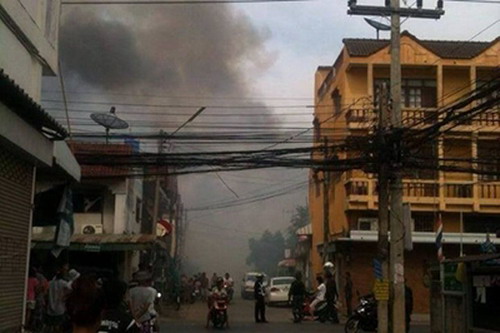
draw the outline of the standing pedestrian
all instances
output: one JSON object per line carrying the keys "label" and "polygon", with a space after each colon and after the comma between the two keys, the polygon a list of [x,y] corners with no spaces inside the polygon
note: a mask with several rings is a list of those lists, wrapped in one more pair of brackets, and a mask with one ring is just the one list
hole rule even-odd
{"label": "standing pedestrian", "polygon": [[47,311],[47,325],[51,332],[62,332],[67,322],[65,301],[72,288],[67,280],[64,279],[68,271],[68,264],[66,263],[59,267],[56,274],[49,284]]}
{"label": "standing pedestrian", "polygon": [[306,291],[304,283],[302,281],[302,275],[300,271],[295,274],[295,280],[292,284],[289,291],[288,296],[288,301],[292,300],[292,311],[294,318],[294,322],[297,323],[301,321],[302,317],[301,313],[303,304],[305,299]]}
{"label": "standing pedestrian", "polygon": [[334,277],[331,271],[327,271],[325,274],[326,280],[326,292],[325,296],[327,303],[328,310],[330,315],[329,318],[335,323],[339,323],[339,321],[336,306],[336,302],[338,298],[338,294],[336,282]]}
{"label": "standing pedestrian", "polygon": [[26,318],[27,328],[32,329],[33,327],[33,317],[34,311],[36,307],[36,296],[37,292],[40,288],[39,287],[39,283],[40,283],[36,277],[36,270],[31,266],[28,273],[27,287],[26,312]]}
{"label": "standing pedestrian", "polygon": [[201,297],[203,301],[207,300],[207,296],[209,287],[209,280],[204,271],[201,275],[200,279]]}
{"label": "standing pedestrian", "polygon": [[264,278],[264,274],[259,274],[256,281],[254,285],[255,308],[254,312],[255,318],[255,323],[269,323],[266,319],[265,312],[265,287],[263,283]]}
{"label": "standing pedestrian", "polygon": [[137,323],[128,311],[125,299],[128,285],[124,281],[115,279],[105,281],[103,288],[105,299],[105,305],[101,320],[100,327],[98,331],[100,333],[139,333],[140,331]]}
{"label": "standing pedestrian", "polygon": [[72,326],[72,333],[97,333],[101,322],[101,316],[104,306],[104,296],[100,287],[98,287],[97,278],[92,275],[87,275],[76,279],[72,285],[72,292],[67,296],[66,305],[68,316]]}
{"label": "standing pedestrian", "polygon": [[350,272],[346,272],[345,276],[345,280],[344,293],[347,310],[347,316],[350,317],[352,313],[352,292],[353,284],[351,278]]}
{"label": "standing pedestrian", "polygon": [[407,284],[406,278],[405,280],[405,313],[406,329],[406,333],[408,333],[410,329],[411,315],[413,311],[413,295],[412,290]]}

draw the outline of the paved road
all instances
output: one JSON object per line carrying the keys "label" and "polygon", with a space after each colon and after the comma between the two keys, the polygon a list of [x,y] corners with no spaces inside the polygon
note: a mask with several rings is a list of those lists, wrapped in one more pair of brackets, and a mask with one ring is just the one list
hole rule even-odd
{"label": "paved road", "polygon": [[[253,301],[249,301],[238,299],[231,304],[229,309],[230,327],[227,331],[236,332],[261,333],[259,332],[276,333],[282,332],[289,333],[306,333],[310,332],[319,333],[327,332],[332,333],[339,333],[344,332],[343,325],[336,325],[329,323],[322,324],[318,322],[304,322],[300,324],[293,324],[291,317],[291,313],[289,308],[274,307],[267,307],[267,319],[271,322],[267,324],[257,324],[253,322]],[[204,328],[206,318],[207,308],[205,303],[198,302],[193,305],[184,305],[179,312],[172,311],[168,310],[161,320],[161,332],[190,333],[217,331],[212,329],[208,330]],[[429,327],[420,325],[412,328],[411,333],[420,333],[429,332]]]}

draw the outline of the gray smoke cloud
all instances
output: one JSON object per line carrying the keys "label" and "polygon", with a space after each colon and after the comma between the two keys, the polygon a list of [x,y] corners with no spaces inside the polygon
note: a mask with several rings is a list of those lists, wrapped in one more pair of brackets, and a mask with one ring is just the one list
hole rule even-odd
{"label": "gray smoke cloud", "polygon": [[274,59],[274,55],[266,50],[265,43],[269,33],[255,29],[245,16],[226,5],[205,6],[158,6],[153,9],[110,9],[102,10],[75,8],[64,14],[60,36],[60,54],[66,71],[88,84],[105,90],[148,91],[205,95],[209,94],[242,96],[249,90],[244,71],[246,67],[251,66],[260,71],[270,65]]}
{"label": "gray smoke cloud", "polygon": [[[205,5],[201,6],[179,6],[73,7],[64,12],[60,34],[60,55],[69,91],[76,91],[90,87],[105,94],[99,100],[117,101],[112,92],[136,94],[163,94],[171,96],[231,96],[231,100],[219,100],[218,104],[244,104],[259,107],[256,112],[269,114],[267,116],[239,119],[234,110],[220,109],[217,113],[226,112],[229,117],[220,119],[221,124],[247,119],[248,123],[264,120],[270,124],[280,124],[269,108],[260,108],[265,105],[258,101],[244,100],[249,94],[255,79],[277,60],[277,53],[267,49],[266,44],[270,32],[255,28],[247,17],[230,5]],[[286,212],[305,202],[305,190],[286,197],[224,211],[213,211],[193,214],[188,233],[186,251],[190,265],[206,271],[222,273],[226,270],[238,276],[247,269],[245,259],[248,253],[248,238],[257,236],[266,228],[274,230],[287,228]],[[304,178],[306,172],[268,171],[259,171],[224,174],[226,182],[242,197],[269,188],[276,188]],[[203,206],[212,202],[235,199],[233,194],[228,191],[214,175],[181,176],[179,181],[185,207]],[[162,116],[150,116],[145,109],[144,115],[127,118],[133,128],[135,119],[161,120]],[[119,101],[134,102],[153,102],[158,100],[142,97],[126,96]],[[204,100],[198,98],[194,101],[182,100],[187,104],[211,103],[210,99]],[[252,149],[256,147],[231,145],[231,149]],[[180,124],[185,118],[167,118]],[[98,99],[94,96],[83,96],[76,99]],[[196,121],[205,121],[203,114]],[[187,151],[198,147],[183,147]],[[182,131],[194,131],[190,127]],[[203,145],[202,149],[211,149]]]}

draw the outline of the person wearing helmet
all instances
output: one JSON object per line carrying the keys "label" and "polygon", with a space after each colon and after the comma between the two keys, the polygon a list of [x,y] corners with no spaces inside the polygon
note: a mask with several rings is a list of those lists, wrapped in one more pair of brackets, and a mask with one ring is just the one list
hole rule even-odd
{"label": "person wearing helmet", "polygon": [[256,281],[254,285],[254,296],[256,301],[254,314],[256,323],[268,323],[265,316],[265,293],[266,295],[265,287],[263,282],[264,278],[264,274],[259,274]]}
{"label": "person wearing helmet", "polygon": [[[207,316],[206,328],[210,327],[209,326],[210,318],[212,312],[214,308],[214,303],[217,299],[222,298],[227,298],[228,296],[227,290],[225,289],[224,284],[224,279],[221,277],[217,277],[215,286],[212,289],[209,294],[208,299],[208,303],[207,303],[209,310]],[[226,323],[227,327],[229,327],[229,323]]]}

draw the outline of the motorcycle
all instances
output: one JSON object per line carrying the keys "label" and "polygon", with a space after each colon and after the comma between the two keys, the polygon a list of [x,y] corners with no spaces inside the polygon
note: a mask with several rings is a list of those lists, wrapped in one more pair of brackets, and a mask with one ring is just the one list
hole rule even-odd
{"label": "motorcycle", "polygon": [[360,298],[360,303],[348,319],[345,325],[345,333],[354,333],[362,331],[373,332],[377,330],[378,323],[377,318],[377,303],[373,295],[369,294]]}
{"label": "motorcycle", "polygon": [[228,296],[228,301],[231,302],[233,298],[234,290],[231,284],[225,283],[224,286],[225,290],[226,289]]}
{"label": "motorcycle", "polygon": [[313,316],[310,315],[311,304],[315,297],[309,296],[304,301],[301,306],[294,306],[292,311],[295,322],[300,322],[307,318],[310,320],[317,320],[323,323],[331,319],[330,311],[326,301],[322,301],[317,304],[315,308]]}
{"label": "motorcycle", "polygon": [[225,297],[219,297],[213,300],[213,306],[210,315],[210,320],[212,323],[214,328],[223,328],[224,326],[228,326],[228,317],[227,313],[228,305],[228,298],[224,296]]}

